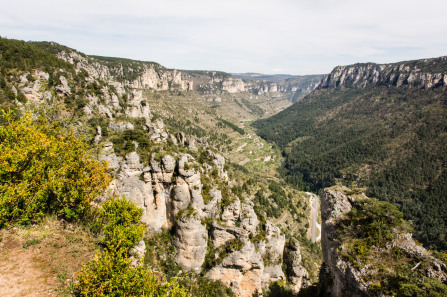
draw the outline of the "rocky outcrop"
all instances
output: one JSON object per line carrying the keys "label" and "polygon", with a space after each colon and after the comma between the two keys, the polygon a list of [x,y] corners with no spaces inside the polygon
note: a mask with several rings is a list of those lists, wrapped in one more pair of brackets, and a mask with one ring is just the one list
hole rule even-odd
{"label": "rocky outcrop", "polygon": [[[46,87],[49,78],[49,74],[45,72],[36,70],[30,73],[26,73],[20,76],[20,81],[18,85],[17,84],[17,89],[21,91],[27,99],[38,103],[42,102],[46,99],[50,99],[53,98],[53,94]],[[31,74],[32,80],[28,82],[27,76]]]}
{"label": "rocky outcrop", "polygon": [[400,87],[401,86],[406,86],[429,89],[441,86],[443,87],[447,86],[447,76],[446,67],[442,68],[436,67],[433,65],[445,65],[447,62],[447,56],[438,58],[391,64],[377,64],[371,63],[337,67],[328,75],[323,78],[318,88],[332,88],[339,87],[364,88],[368,86],[379,86],[379,85]]}
{"label": "rocky outcrop", "polygon": [[[109,162],[111,168],[115,170],[117,177],[111,186],[112,190],[131,200],[144,210],[142,221],[151,232],[159,232],[165,228],[174,228],[175,260],[185,271],[201,272],[207,254],[210,253],[218,264],[210,268],[206,274],[209,278],[221,281],[232,289],[237,296],[243,297],[262,292],[270,283],[279,280],[286,280],[282,267],[285,238],[278,228],[269,222],[261,224],[253,208],[253,203],[247,199],[241,200],[236,196],[227,197],[230,201],[222,205],[222,194],[214,185],[207,195],[211,197],[205,202],[202,192],[202,175],[210,177],[210,173],[217,170],[219,182],[227,182],[228,178],[224,169],[225,161],[222,156],[209,150],[207,163],[199,164],[191,154],[166,154],[157,160],[154,154],[148,164],[143,164],[135,151],[123,157],[116,156],[111,143],[105,143],[102,158]],[[163,134],[163,129],[148,129],[148,138],[153,133]],[[295,260],[290,267],[299,270],[300,262]],[[160,122],[157,127],[162,128]]]}
{"label": "rocky outcrop", "polygon": [[[215,96],[222,94],[250,93],[256,96],[260,95],[272,98],[280,97],[294,102],[302,98],[316,87],[320,76],[298,76],[282,81],[256,80],[245,80],[227,73],[211,71],[181,71],[174,69],[168,69],[156,63],[96,57],[87,56],[79,52],[66,48],[55,55],[59,58],[74,65],[77,78],[83,80],[83,90],[87,90],[87,101],[83,111],[88,115],[92,115],[94,111],[111,118],[125,114],[134,117],[150,117],[150,109],[146,102],[147,91],[196,91],[204,95],[213,95],[216,102],[221,102],[222,98]],[[53,98],[54,94],[48,90],[49,73],[43,73],[47,77],[41,77],[40,73],[30,73],[38,79],[32,82],[27,81],[27,72],[20,77],[21,81],[20,86],[14,86],[14,90],[20,88],[26,98],[35,101],[40,101]],[[57,77],[52,83],[57,94],[64,96],[78,97],[70,74]],[[99,93],[97,89],[90,95],[88,83],[93,85],[98,83],[102,86]]]}
{"label": "rocky outcrop", "polygon": [[[282,267],[285,238],[278,228],[269,222],[261,224],[253,208],[253,203],[248,199],[241,200],[235,196],[226,197],[227,201],[222,206],[222,194],[215,183],[228,183],[228,176],[224,169],[226,160],[220,155],[210,150],[205,151],[208,157],[206,163],[199,164],[192,154],[184,153],[175,154],[153,155],[148,164],[143,164],[137,152],[132,152],[123,157],[117,156],[111,143],[105,142],[101,157],[115,172],[116,178],[110,186],[111,191],[123,195],[143,209],[142,222],[147,225],[149,232],[160,232],[164,229],[174,228],[175,261],[186,271],[201,272],[208,253],[218,264],[210,268],[206,274],[209,278],[220,281],[232,288],[237,296],[252,296],[253,293],[260,292],[273,281],[286,280]],[[172,136],[165,131],[163,122],[147,123],[148,138],[154,141],[163,141]],[[109,125],[117,132],[129,127],[125,121]],[[210,183],[207,187],[207,201],[203,197],[204,180]],[[136,246],[134,253],[135,266],[141,256]],[[166,133],[167,137],[152,137]],[[218,172],[217,176],[211,177],[211,172]],[[181,140],[176,137],[176,141],[181,145]],[[302,263],[294,262],[294,266]]]}
{"label": "rocky outcrop", "polygon": [[326,189],[321,199],[322,231],[322,242],[323,257],[324,261],[328,267],[330,277],[333,278],[331,287],[327,289],[329,296],[336,297],[347,296],[348,292],[352,297],[369,296],[367,286],[361,281],[361,277],[358,270],[353,267],[350,263],[343,261],[338,253],[338,249],[341,244],[337,237],[336,225],[339,219],[344,217],[352,208],[350,199],[355,199],[355,197],[349,197],[344,194],[343,189]]}
{"label": "rocky outcrop", "polygon": [[[228,242],[239,242],[240,249],[231,250],[229,254],[223,259],[221,263],[211,269],[207,272],[206,276],[214,280],[218,280],[225,284],[233,289],[237,296],[248,297],[254,294],[259,293],[271,283],[275,281],[286,279],[282,270],[282,258],[285,240],[284,235],[279,234],[276,228],[266,227],[266,237],[260,241],[253,241],[249,239],[251,233],[241,228],[235,227],[224,227],[217,224],[213,224],[212,239],[213,245],[217,251]],[[267,226],[272,226],[269,222]]]}
{"label": "rocky outcrop", "polygon": [[64,76],[60,76],[60,85],[58,85],[55,87],[56,91],[64,95],[68,95],[71,94],[71,90],[68,84],[68,83],[67,79]]}
{"label": "rocky outcrop", "polygon": [[299,293],[300,289],[310,284],[309,274],[306,269],[302,265],[302,260],[299,242],[295,239],[291,238],[285,248],[284,253],[284,262],[287,267],[287,275],[292,289],[295,294]]}
{"label": "rocky outcrop", "polygon": [[257,292],[261,292],[262,286],[262,279],[264,268],[264,264],[261,255],[256,251],[255,247],[251,242],[247,242],[239,251],[235,251],[225,258],[221,264],[211,269],[207,274],[208,277],[214,280],[218,280],[231,287],[236,294],[241,297],[250,296]]}
{"label": "rocky outcrop", "polygon": [[[327,268],[326,283],[327,287],[325,288],[327,295],[332,297],[351,296],[355,297],[368,296],[389,296],[378,290],[371,291],[371,279],[375,274],[375,269],[372,264],[356,265],[346,259],[340,254],[343,249],[343,243],[340,238],[337,230],[339,221],[346,219],[346,214],[350,212],[357,200],[368,199],[364,194],[354,194],[349,188],[336,186],[325,190],[321,198],[322,232],[322,247],[324,263]],[[424,248],[416,243],[412,238],[411,234],[407,233],[402,233],[396,229],[391,231],[395,233],[394,239],[387,242],[385,246],[377,247],[372,247],[372,252],[377,254],[372,258],[379,258],[383,255],[391,254],[397,247],[401,254],[407,258],[407,261],[416,263],[420,261],[425,263],[426,269],[420,274],[430,277],[436,278],[444,282],[447,280],[447,267],[443,262],[435,258]],[[419,264],[411,269],[416,269]]]}
{"label": "rocky outcrop", "polygon": [[[323,76],[321,75],[299,76],[292,76],[288,79],[277,81],[274,76],[269,76],[270,80],[262,78],[256,79],[248,79],[244,76],[232,75],[226,73],[211,71],[189,71],[188,76],[194,83],[194,90],[206,95],[217,95],[225,93],[233,94],[237,93],[246,92],[256,95],[260,95],[274,98],[279,97],[286,98],[292,101],[296,101],[302,98],[317,87]],[[220,97],[214,97],[212,100],[219,103],[222,99]]]}
{"label": "rocky outcrop", "polygon": [[230,77],[225,79],[222,82],[222,90],[227,92],[232,93],[244,92],[246,89],[246,84],[240,79]]}
{"label": "rocky outcrop", "polygon": [[201,222],[197,215],[192,215],[187,217],[183,217],[177,220],[176,232],[175,236],[174,245],[177,251],[176,258],[176,262],[181,266],[188,271],[193,271],[200,272],[207,252],[207,246],[208,234],[205,226]]}
{"label": "rocky outcrop", "polygon": [[171,90],[193,90],[193,82],[187,79],[187,76],[183,76],[181,71],[167,69],[156,63],[144,62],[139,62],[135,61],[130,64],[123,63],[111,64],[106,60],[102,60],[99,58],[91,58],[74,51],[62,51],[56,55],[61,59],[75,65],[78,72],[82,69],[88,72],[90,78],[105,80],[114,85],[115,89],[120,90],[119,95],[122,95],[125,87],[129,87],[135,89],[150,89],[158,91]]}
{"label": "rocky outcrop", "polygon": [[193,90],[193,82],[189,80],[183,80],[181,71],[175,70],[160,69],[162,68],[158,66],[156,70],[152,63],[148,66],[144,67],[143,73],[136,79],[129,84],[131,88],[142,89],[151,89],[160,91],[173,89],[186,90]]}

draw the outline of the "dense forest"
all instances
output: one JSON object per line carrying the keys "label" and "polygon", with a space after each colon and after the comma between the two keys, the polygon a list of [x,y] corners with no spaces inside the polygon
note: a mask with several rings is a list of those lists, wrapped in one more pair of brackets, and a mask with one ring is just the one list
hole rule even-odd
{"label": "dense forest", "polygon": [[303,100],[282,112],[268,119],[258,121],[253,124],[261,137],[274,142],[281,148],[285,157],[285,163],[281,173],[289,180],[304,190],[318,191],[325,187],[336,184],[354,185],[367,188],[367,195],[397,204],[407,219],[412,221],[415,228],[415,237],[430,248],[447,249],[446,231],[447,223],[447,215],[442,206],[447,202],[447,173],[446,169],[447,153],[447,92],[445,88],[419,89],[408,87],[380,86],[371,86],[363,89],[345,88],[322,89],[314,91]]}

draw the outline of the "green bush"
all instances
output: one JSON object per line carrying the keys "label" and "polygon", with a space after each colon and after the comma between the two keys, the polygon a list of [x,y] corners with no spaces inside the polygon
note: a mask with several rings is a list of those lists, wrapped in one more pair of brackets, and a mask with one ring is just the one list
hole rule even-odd
{"label": "green bush", "polygon": [[151,271],[142,266],[130,267],[130,260],[122,256],[115,255],[105,252],[100,255],[96,255],[94,259],[86,264],[77,276],[77,281],[73,286],[73,292],[75,296],[105,296],[109,297],[134,296],[163,296],[184,297],[188,296],[187,290],[180,286],[177,280],[174,278],[167,282],[154,275]]}
{"label": "green bush", "polygon": [[377,245],[384,246],[389,240],[393,239],[395,235],[393,231],[394,228],[399,228],[404,231],[410,231],[410,227],[404,222],[402,213],[397,208],[397,207],[387,202],[380,201],[376,199],[362,199],[354,201],[352,210],[347,214],[346,219],[339,222],[343,236],[363,239],[368,246]]}
{"label": "green bush", "polygon": [[360,199],[353,202],[353,207],[343,220],[338,222],[338,235],[343,244],[341,251],[341,256],[356,268],[367,267],[372,272],[369,276],[369,290],[381,292],[387,295],[402,296],[446,296],[447,286],[436,279],[427,277],[427,263],[423,262],[420,268],[413,271],[412,267],[421,259],[413,258],[399,247],[389,248],[389,243],[400,233],[411,232],[410,228],[403,219],[403,215],[394,205],[374,199]]}
{"label": "green bush", "polygon": [[138,208],[135,204],[123,198],[110,198],[103,206],[100,215],[103,225],[104,238],[101,242],[104,248],[103,252],[96,255],[94,259],[86,263],[81,271],[77,273],[77,281],[73,285],[74,296],[174,296],[179,297],[188,296],[187,290],[181,286],[176,278],[171,278],[168,282],[163,278],[157,276],[150,270],[142,265],[135,267],[130,266],[131,260],[127,258],[129,250],[134,246],[142,239],[145,227],[139,223],[142,215],[142,209]]}
{"label": "green bush", "polygon": [[137,207],[134,203],[123,198],[111,198],[102,206],[101,215],[104,221],[103,230],[104,234],[104,238],[101,242],[106,251],[112,254],[125,255],[128,253],[129,249],[136,245],[142,238],[145,230],[145,226],[140,224],[139,223],[143,213],[142,209]]}
{"label": "green bush", "polygon": [[151,143],[147,134],[144,130],[140,129],[128,129],[119,133],[111,140],[114,146],[115,152],[119,155],[124,156],[129,153],[135,150],[135,146],[133,142],[137,142],[140,150],[144,150],[150,148]]}
{"label": "green bush", "polygon": [[225,124],[229,127],[231,128],[235,131],[242,135],[246,134],[245,133],[244,129],[243,129],[232,123],[226,120],[222,119],[220,119],[221,122]]}
{"label": "green bush", "polygon": [[216,297],[230,297],[234,296],[234,295],[231,289],[224,286],[221,282],[212,280],[201,276],[193,276],[188,278],[184,278],[180,280],[183,285],[189,287],[191,295],[197,297],[207,297],[211,296]]}
{"label": "green bush", "polygon": [[27,71],[38,68],[45,68],[52,67],[62,69],[73,70],[73,65],[60,59],[59,59],[52,54],[35,46],[33,43],[17,40],[2,38],[0,36],[0,51],[2,54],[2,58],[0,61],[0,68],[2,72],[8,69],[17,69]]}

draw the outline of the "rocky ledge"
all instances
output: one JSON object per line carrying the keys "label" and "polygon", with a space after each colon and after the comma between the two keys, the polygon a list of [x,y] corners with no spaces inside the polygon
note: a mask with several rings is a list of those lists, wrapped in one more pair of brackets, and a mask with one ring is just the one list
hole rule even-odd
{"label": "rocky ledge", "polygon": [[[389,237],[380,243],[372,243],[369,247],[363,242],[371,242],[370,238],[361,241],[367,234],[343,236],[342,227],[343,221],[348,225],[357,224],[362,221],[352,220],[352,216],[357,216],[352,211],[361,201],[371,200],[363,194],[359,194],[345,187],[336,186],[325,190],[321,200],[322,230],[322,247],[325,271],[324,283],[327,296],[335,297],[348,296],[390,296],[402,293],[405,290],[414,290],[410,292],[423,292],[427,294],[427,284],[436,284],[443,288],[447,279],[447,268],[446,264],[413,240],[411,234],[396,227],[389,231]],[[378,222],[386,222],[389,203],[377,202],[385,214],[382,218],[377,218],[370,222],[371,226],[376,226]],[[361,211],[360,215],[370,215],[371,211]],[[357,230],[366,230],[354,226],[348,231]],[[355,255],[346,251],[350,249],[355,250]],[[417,281],[412,280],[413,275]],[[398,218],[399,223],[402,218]],[[433,296],[429,294],[423,296]]]}

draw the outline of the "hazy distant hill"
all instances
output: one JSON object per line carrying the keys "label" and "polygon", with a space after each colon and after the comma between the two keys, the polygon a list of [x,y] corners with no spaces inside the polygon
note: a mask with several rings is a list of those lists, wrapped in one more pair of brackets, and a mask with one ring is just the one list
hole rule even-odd
{"label": "hazy distant hill", "polygon": [[277,85],[278,89],[292,90],[293,93],[290,99],[292,102],[296,102],[301,99],[315,88],[320,82],[324,75],[320,74],[314,75],[299,75],[299,76],[284,74],[276,74],[268,75],[270,74],[250,73],[232,73],[232,76],[245,80],[250,81],[255,81],[273,84]]}
{"label": "hazy distant hill", "polygon": [[290,180],[304,188],[316,190],[338,183],[350,184],[354,182],[368,188],[367,194],[399,204],[407,219],[414,221],[417,238],[430,246],[446,249],[447,214],[444,210],[447,202],[447,73],[447,57],[437,58],[382,65],[368,63],[335,68],[332,73],[325,77],[318,88],[301,101],[273,117],[253,123],[262,137],[276,143],[284,151],[285,159],[284,173]]}

